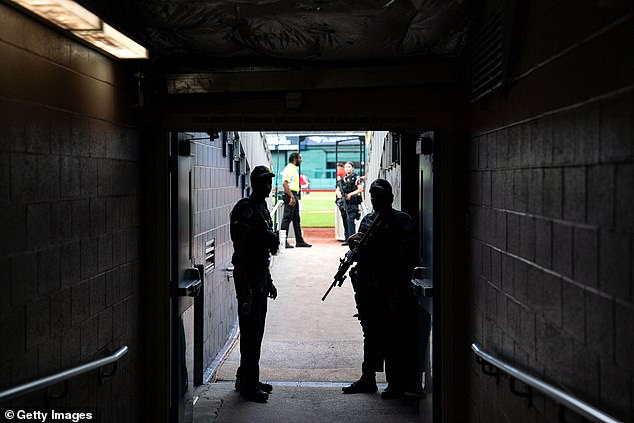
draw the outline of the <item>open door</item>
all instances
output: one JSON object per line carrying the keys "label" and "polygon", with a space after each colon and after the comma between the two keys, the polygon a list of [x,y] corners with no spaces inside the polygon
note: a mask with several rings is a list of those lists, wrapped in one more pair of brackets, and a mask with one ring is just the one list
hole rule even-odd
{"label": "open door", "polygon": [[193,418],[194,358],[194,297],[198,296],[202,288],[201,270],[193,265],[193,224],[192,220],[193,206],[192,197],[193,193],[192,178],[192,145],[184,133],[170,133],[170,237],[171,276],[170,287],[171,298],[170,315],[170,422],[175,423],[192,422]]}

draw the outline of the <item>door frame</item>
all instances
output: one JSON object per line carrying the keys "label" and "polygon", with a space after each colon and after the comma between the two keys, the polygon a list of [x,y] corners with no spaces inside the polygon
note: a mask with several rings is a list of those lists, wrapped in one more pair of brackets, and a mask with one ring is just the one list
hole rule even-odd
{"label": "door frame", "polygon": [[[148,361],[146,372],[156,389],[147,391],[147,410],[153,421],[167,422],[166,404],[169,400],[169,363],[170,341],[165,332],[169,330],[169,290],[165,281],[169,281],[169,270],[164,267],[169,260],[169,223],[168,202],[169,170],[165,145],[169,131],[205,130],[229,127],[233,130],[344,130],[388,127],[395,132],[427,128],[443,132],[442,140],[437,139],[434,193],[434,215],[438,217],[438,227],[435,231],[434,274],[436,284],[434,300],[434,384],[434,422],[461,421],[461,411],[456,409],[459,392],[468,386],[468,377],[457,379],[456,374],[469,374],[456,371],[459,359],[468,359],[468,340],[464,338],[468,312],[467,293],[456,290],[467,277],[467,250],[465,244],[468,187],[466,183],[468,174],[465,112],[463,96],[460,87],[450,86],[442,89],[406,88],[394,87],[371,94],[366,90],[340,90],[335,93],[325,90],[312,92],[315,107],[301,113],[275,109],[268,113],[261,113],[261,94],[232,93],[233,102],[227,104],[226,94],[201,95],[193,101],[189,95],[175,96],[159,119],[160,127],[152,130],[150,139],[162,141],[149,147],[148,202],[156,207],[148,207],[148,294],[147,321],[153,324],[148,329],[147,357]],[[340,102],[352,110],[351,104],[356,104],[355,112],[346,112],[343,120],[340,111],[331,109],[332,95],[342,96],[349,100]],[[286,93],[272,93],[278,97],[283,99]]]}

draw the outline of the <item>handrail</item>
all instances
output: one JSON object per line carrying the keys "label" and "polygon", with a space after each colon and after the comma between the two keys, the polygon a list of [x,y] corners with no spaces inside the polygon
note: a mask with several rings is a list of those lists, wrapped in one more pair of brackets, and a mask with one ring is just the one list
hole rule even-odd
{"label": "handrail", "polygon": [[[566,407],[576,412],[585,418],[604,423],[620,423],[622,422],[567,393],[541,380],[529,375],[483,351],[480,345],[476,343],[472,343],[471,348],[484,366],[486,362],[509,375],[512,384],[514,378],[529,386],[529,396],[530,394],[530,388],[535,388],[561,405]],[[514,390],[513,384],[510,390]]]}
{"label": "handrail", "polygon": [[[274,216],[276,215],[281,207],[285,203],[281,200],[277,200],[279,201],[273,207],[270,212],[270,215],[273,220],[275,220]],[[281,219],[278,218],[275,226],[279,231],[281,227]]]}
{"label": "handrail", "polygon": [[[12,399],[19,396],[32,392],[36,390],[60,383],[78,375],[88,372],[95,369],[101,368],[109,364],[115,363],[128,352],[128,346],[123,346],[111,355],[82,365],[65,370],[49,376],[26,383],[0,392],[0,402]],[[101,373],[100,376],[112,376],[114,372],[109,373]]]}

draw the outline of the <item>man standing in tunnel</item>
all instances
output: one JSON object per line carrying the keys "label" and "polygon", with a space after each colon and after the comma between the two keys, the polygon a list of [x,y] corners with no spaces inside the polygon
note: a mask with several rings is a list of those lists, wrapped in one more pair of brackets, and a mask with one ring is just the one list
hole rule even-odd
{"label": "man standing in tunnel", "polygon": [[406,392],[419,393],[421,388],[418,360],[417,315],[417,300],[410,284],[411,275],[416,263],[416,238],[411,217],[405,213],[392,208],[393,196],[391,186],[387,180],[377,179],[369,186],[373,212],[363,218],[358,232],[349,238],[350,248],[355,248],[367,231],[368,235],[363,241],[365,245],[359,246],[357,264],[350,272],[358,313],[364,336],[364,354],[361,379],[342,389],[347,394],[377,392],[376,371],[383,371],[384,362],[388,386],[380,397],[387,399],[403,397]]}
{"label": "man standing in tunnel", "polygon": [[337,185],[335,193],[337,198],[336,202],[341,214],[344,228],[345,239],[343,245],[348,245],[347,241],[350,236],[355,233],[355,221],[360,218],[359,209],[359,205],[361,201],[361,192],[363,192],[363,187],[362,180],[357,173],[354,172],[354,165],[349,161],[344,164],[345,175],[337,181]]}
{"label": "man standing in tunnel", "polygon": [[[292,223],[296,241],[296,247],[313,247],[304,241],[300,223],[300,212],[299,208],[300,190],[300,183],[298,166],[302,163],[302,157],[298,152],[292,152],[289,157],[289,164],[284,168],[282,177],[284,193],[283,197],[284,205],[284,211],[281,226],[281,230],[286,231],[287,236],[291,221]],[[286,242],[285,248],[293,248],[292,245]]]}
{"label": "man standing in tunnel", "polygon": [[230,221],[230,230],[234,248],[232,260],[234,267],[234,280],[237,298],[240,333],[240,365],[237,371],[235,387],[246,400],[258,402],[266,402],[272,389],[271,385],[259,381],[259,362],[267,308],[267,296],[273,299],[277,298],[277,290],[273,283],[269,269],[270,255],[278,253],[279,237],[272,229],[272,220],[265,200],[271,194],[273,173],[266,166],[257,166],[252,171],[250,177],[252,189],[251,196],[238,201],[231,212]]}

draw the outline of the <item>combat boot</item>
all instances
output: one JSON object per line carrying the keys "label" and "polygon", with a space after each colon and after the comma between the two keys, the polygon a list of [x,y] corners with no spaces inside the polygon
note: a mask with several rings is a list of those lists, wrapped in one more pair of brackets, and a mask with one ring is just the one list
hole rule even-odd
{"label": "combat boot", "polygon": [[343,394],[368,393],[374,393],[378,391],[378,388],[376,384],[376,379],[374,374],[370,375],[365,375],[364,373],[358,381],[354,382],[350,385],[342,388]]}

